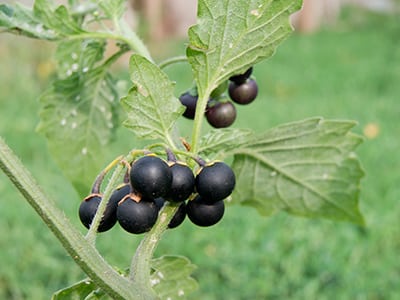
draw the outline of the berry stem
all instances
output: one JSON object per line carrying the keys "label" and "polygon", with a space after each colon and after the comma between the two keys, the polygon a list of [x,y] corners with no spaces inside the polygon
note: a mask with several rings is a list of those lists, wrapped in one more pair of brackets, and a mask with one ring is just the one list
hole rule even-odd
{"label": "berry stem", "polygon": [[151,260],[155,250],[163,234],[166,230],[170,221],[176,212],[179,206],[169,204],[164,206],[159,215],[157,222],[141,241],[132,260],[129,278],[138,284],[142,289],[144,294],[147,298],[145,299],[158,299],[151,285],[150,274],[151,276]]}
{"label": "berry stem", "polygon": [[196,154],[198,153],[199,143],[199,142],[201,135],[202,124],[204,119],[204,114],[211,91],[214,89],[214,86],[208,88],[208,90],[202,91],[199,90],[199,92],[196,110],[195,117],[193,125],[192,133],[191,148],[191,153]]}
{"label": "berry stem", "polygon": [[98,207],[97,211],[90,227],[85,237],[90,244],[95,245],[97,234],[97,230],[100,224],[101,220],[111,196],[114,188],[116,187],[124,173],[124,169],[125,165],[122,162],[123,157],[120,156],[109,164],[102,172],[101,174],[105,174],[111,170],[111,168],[118,164],[112,175],[110,180],[107,185],[103,194],[102,199]]}
{"label": "berry stem", "polygon": [[187,62],[187,58],[186,55],[182,55],[184,56],[178,56],[170,58],[167,59],[159,63],[158,65],[160,69],[163,69],[171,65],[176,63],[180,63]]}
{"label": "berry stem", "polygon": [[40,188],[37,183],[29,172],[0,136],[0,168],[17,188],[46,224],[74,260],[80,267],[93,281],[96,285],[109,295],[112,299],[130,300],[147,299],[142,294],[138,285],[129,281],[125,278],[119,275],[103,258],[95,248],[82,235],[71,223],[65,215],[45,193]]}

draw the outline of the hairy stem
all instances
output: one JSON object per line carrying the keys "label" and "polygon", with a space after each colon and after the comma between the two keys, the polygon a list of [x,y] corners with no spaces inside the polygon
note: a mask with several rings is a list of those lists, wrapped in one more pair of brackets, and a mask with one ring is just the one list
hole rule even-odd
{"label": "hairy stem", "polygon": [[157,299],[157,296],[152,288],[150,279],[151,271],[151,260],[155,250],[163,234],[167,228],[170,221],[179,207],[175,205],[165,205],[160,214],[156,223],[150,231],[145,235],[136,251],[131,264],[130,273],[130,279],[146,290],[146,299]]}
{"label": "hairy stem", "polygon": [[199,142],[201,135],[202,124],[204,119],[204,114],[207,104],[210,95],[212,90],[207,90],[202,93],[199,90],[199,95],[197,103],[195,117],[193,125],[192,133],[191,148],[190,152],[194,154],[197,154],[199,146]]}
{"label": "hairy stem", "polygon": [[120,41],[128,45],[130,49],[143,56],[152,62],[153,60],[147,48],[144,44],[136,34],[130,30],[125,29],[122,35],[112,33],[104,32],[88,32],[72,35],[65,38],[69,40],[90,39],[94,39],[113,40]]}
{"label": "hairy stem", "polygon": [[89,243],[95,245],[95,242],[97,234],[97,230],[100,224],[103,215],[106,209],[108,203],[112,194],[113,188],[117,185],[118,181],[122,178],[124,168],[123,164],[119,163],[122,160],[122,157],[120,157],[111,162],[103,172],[106,173],[114,166],[118,163],[119,164],[114,171],[111,178],[106,187],[103,195],[102,200],[99,205],[95,216],[90,227],[88,232],[85,238],[87,239]]}
{"label": "hairy stem", "polygon": [[39,187],[32,176],[0,136],[0,167],[7,176],[39,215],[74,260],[87,275],[92,279],[95,284],[114,299],[128,299],[133,300],[146,299],[139,291],[138,286],[134,283],[121,276],[107,263],[93,246],[74,227],[61,210],[58,209],[55,204]]}

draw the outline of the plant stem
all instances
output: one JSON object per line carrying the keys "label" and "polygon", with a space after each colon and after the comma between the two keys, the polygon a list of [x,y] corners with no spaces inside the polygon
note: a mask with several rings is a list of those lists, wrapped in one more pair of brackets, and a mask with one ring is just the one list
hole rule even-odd
{"label": "plant stem", "polygon": [[180,63],[187,62],[187,57],[185,56],[179,56],[175,57],[169,58],[159,63],[158,65],[160,69],[163,69],[170,65],[177,63]]}
{"label": "plant stem", "polygon": [[145,295],[147,300],[156,299],[158,298],[152,288],[150,279],[151,271],[151,260],[157,245],[160,240],[162,235],[167,228],[170,221],[176,212],[179,206],[166,204],[162,210],[155,225],[153,227],[145,236],[138,247],[132,261],[130,271],[130,280],[134,281],[142,288],[147,291]]}
{"label": "plant stem", "polygon": [[67,40],[88,39],[103,39],[108,40],[106,39],[121,41],[127,44],[129,48],[153,62],[153,60],[147,48],[137,35],[133,32],[129,30],[125,30],[122,36],[114,33],[102,32],[87,32],[73,35],[66,37]]}
{"label": "plant stem", "polygon": [[131,48],[139,54],[148,59],[149,61],[154,62],[148,49],[141,39],[138,36],[134,31],[132,31],[129,25],[122,17],[119,21],[118,25],[118,29],[120,30],[122,34],[129,42],[128,44],[132,47]]}
{"label": "plant stem", "polygon": [[200,90],[196,108],[195,118],[194,120],[192,133],[191,148],[190,152],[196,155],[198,151],[200,136],[201,138],[201,132],[206,106],[211,92],[212,91],[206,90],[202,93]]}
{"label": "plant stem", "polygon": [[102,197],[102,200],[99,205],[96,214],[88,231],[85,238],[87,239],[87,241],[93,245],[95,245],[96,238],[97,234],[97,230],[100,224],[101,220],[111,196],[113,189],[121,178],[123,174],[124,169],[124,165],[118,162],[122,161],[122,157],[119,157],[109,164],[103,172],[106,173],[116,164],[119,163],[113,173],[111,178],[109,181]]}
{"label": "plant stem", "polygon": [[54,203],[39,187],[30,173],[7,145],[0,136],[0,167],[7,176],[39,215],[74,260],[87,275],[92,279],[94,283],[111,297],[114,299],[128,300],[146,299],[139,291],[138,286],[134,283],[121,276],[109,265],[105,261],[92,244],[88,243],[79,231],[75,229],[65,215],[58,209]]}

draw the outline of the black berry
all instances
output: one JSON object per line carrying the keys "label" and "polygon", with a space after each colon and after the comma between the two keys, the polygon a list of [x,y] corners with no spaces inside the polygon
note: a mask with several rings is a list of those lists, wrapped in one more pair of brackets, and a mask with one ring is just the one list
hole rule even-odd
{"label": "black berry", "polygon": [[[92,222],[98,209],[99,204],[102,200],[102,197],[98,195],[94,195],[91,197],[89,197],[82,201],[79,208],[79,217],[82,223],[85,227],[89,229]],[[97,232],[104,232],[109,230],[115,225],[116,221],[116,209],[110,201],[107,205],[106,209],[98,227]]]}
{"label": "black berry", "polygon": [[178,227],[181,223],[182,224],[186,216],[186,206],[185,202],[182,202],[178,208],[178,209],[173,217],[169,223],[168,226],[170,229]]}
{"label": "black berry", "polygon": [[[184,220],[186,216],[186,206],[185,202],[182,202],[179,207],[172,219],[170,221],[168,225],[168,229],[169,227],[170,229],[175,228],[181,224]],[[156,205],[159,210],[164,206],[165,201],[163,198],[159,197],[160,198],[156,198],[154,201]]]}
{"label": "black berry", "polygon": [[172,182],[170,190],[166,197],[169,200],[176,202],[180,202],[186,200],[193,192],[195,184],[195,178],[191,169],[187,165],[180,163],[174,163],[170,168],[172,175]]}
{"label": "black berry", "polygon": [[117,188],[112,194],[110,198],[109,204],[114,206],[113,207],[115,208],[115,213],[118,206],[118,202],[122,200],[123,198],[131,192],[131,188],[129,184],[125,184],[122,186]]}
{"label": "black berry", "polygon": [[167,163],[163,160],[157,157],[153,156],[144,156],[133,163],[130,173],[130,180],[131,184],[135,191],[139,192],[143,196],[147,198],[155,198],[159,197],[164,196],[169,192],[171,186],[172,180],[172,174],[170,169]]}
{"label": "black berry", "polygon": [[236,75],[230,77],[229,80],[239,85],[243,83],[251,76],[253,69],[253,67],[250,67],[245,73]]}
{"label": "black berry", "polygon": [[226,102],[218,102],[214,105],[207,108],[206,112],[206,116],[208,123],[212,126],[216,128],[223,128],[228,127],[233,124],[236,118],[236,109],[234,105],[230,102]]}
{"label": "black berry", "polygon": [[230,98],[236,103],[244,105],[247,104],[251,103],[257,96],[258,92],[258,87],[256,81],[252,79],[249,79],[243,83],[239,84],[239,85],[234,82],[229,83],[229,88],[228,90]]}
{"label": "black berry", "polygon": [[194,96],[188,92],[184,92],[179,98],[180,101],[186,108],[183,114],[183,116],[189,119],[194,119],[195,115],[198,96]]}
{"label": "black berry", "polygon": [[158,209],[154,201],[150,199],[146,199],[142,198],[141,202],[137,202],[130,198],[128,198],[118,205],[117,212],[117,217],[118,221],[122,228],[128,232],[132,233],[137,234],[143,233],[148,231],[152,228],[156,221],[158,216]]}
{"label": "black berry", "polygon": [[217,223],[222,219],[224,212],[225,208],[223,200],[218,201],[211,203],[209,201],[205,201],[203,197],[198,196],[193,200],[188,202],[186,206],[186,212],[191,222],[197,225],[202,227],[211,226]]}
{"label": "black berry", "polygon": [[235,176],[231,168],[226,164],[222,162],[216,162],[212,164],[204,166],[196,177],[196,189],[199,194],[206,200],[210,202],[214,202],[225,199],[227,197],[231,194],[235,186]]}

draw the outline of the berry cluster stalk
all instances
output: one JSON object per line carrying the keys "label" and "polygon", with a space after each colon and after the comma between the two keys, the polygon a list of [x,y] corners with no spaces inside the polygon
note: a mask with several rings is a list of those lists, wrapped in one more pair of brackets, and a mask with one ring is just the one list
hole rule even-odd
{"label": "berry cluster stalk", "polygon": [[193,154],[197,154],[199,145],[199,142],[201,135],[202,124],[204,119],[204,114],[210,94],[215,87],[213,86],[208,89],[204,91],[199,91],[198,99],[196,109],[195,117],[193,125],[192,134],[191,147],[191,151]]}
{"label": "berry cluster stalk", "polygon": [[141,295],[139,286],[122,277],[109,265],[104,260],[94,246],[85,239],[82,235],[70,222],[60,209],[57,208],[55,204],[39,187],[29,172],[0,136],[0,167],[7,176],[39,215],[74,260],[81,268],[93,281],[96,285],[114,299],[129,300],[147,299]]}
{"label": "berry cluster stalk", "polygon": [[151,271],[151,260],[155,250],[164,232],[165,232],[170,221],[178,209],[178,206],[165,205],[162,210],[155,225],[152,228],[145,236],[136,250],[136,252],[132,260],[129,277],[131,281],[135,281],[141,288],[147,300],[157,299],[157,296],[152,288],[150,279]]}

